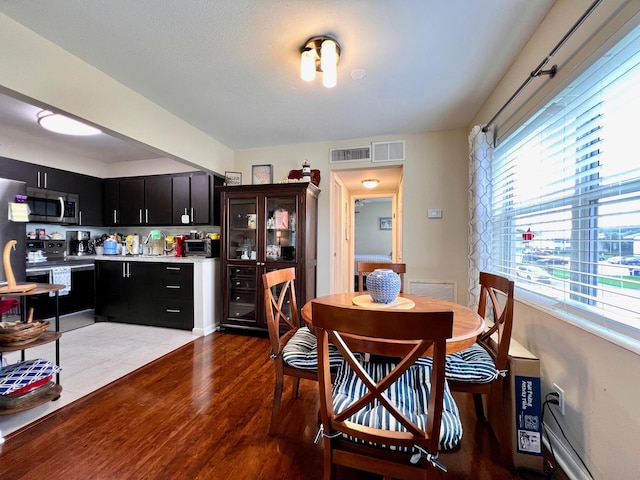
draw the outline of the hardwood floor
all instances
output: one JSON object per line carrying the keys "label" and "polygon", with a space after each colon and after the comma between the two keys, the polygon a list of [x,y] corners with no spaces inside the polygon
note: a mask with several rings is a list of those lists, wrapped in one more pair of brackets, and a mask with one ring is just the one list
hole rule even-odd
{"label": "hardwood floor", "polygon": [[[282,424],[278,435],[270,437],[268,433],[274,377],[273,366],[268,357],[268,339],[217,332],[212,335],[200,338],[177,350],[28,426],[9,435],[0,447],[0,477],[4,480],[49,480],[192,479],[252,479],[313,480],[322,478],[322,447],[313,443],[317,428],[318,395],[315,382],[302,380],[298,399],[292,399],[290,383],[285,383]],[[456,395],[463,419],[465,430],[460,450],[440,456],[449,471],[444,477],[451,480],[474,479],[534,479],[545,477],[535,474],[511,473],[498,464],[497,443],[485,426],[476,421],[472,402],[463,395]],[[342,479],[365,479],[372,478],[358,472],[343,471]]]}

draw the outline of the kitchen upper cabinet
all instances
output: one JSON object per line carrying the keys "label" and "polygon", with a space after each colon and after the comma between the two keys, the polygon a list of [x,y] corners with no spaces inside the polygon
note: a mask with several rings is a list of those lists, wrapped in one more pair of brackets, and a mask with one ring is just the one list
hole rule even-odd
{"label": "kitchen upper cabinet", "polygon": [[104,221],[107,226],[171,225],[171,176],[162,176],[132,177],[105,180],[104,189]]}
{"label": "kitchen upper cabinet", "polygon": [[40,188],[60,192],[77,194],[79,198],[79,225],[94,226],[99,226],[103,225],[102,204],[102,198],[103,180],[96,177],[33,164],[17,160],[0,157],[0,173],[2,177],[25,182],[28,187]]}
{"label": "kitchen upper cabinet", "polygon": [[173,208],[172,215],[172,224],[177,225],[189,224],[194,225],[199,224],[204,225],[211,224],[213,206],[212,201],[212,176],[204,173],[193,173],[193,174],[173,176],[172,181],[173,192],[172,197]]}

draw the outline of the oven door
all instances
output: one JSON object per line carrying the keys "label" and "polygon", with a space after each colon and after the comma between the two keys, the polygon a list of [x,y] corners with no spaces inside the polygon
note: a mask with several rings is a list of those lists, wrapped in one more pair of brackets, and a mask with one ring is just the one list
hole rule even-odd
{"label": "oven door", "polygon": [[27,203],[30,210],[29,221],[41,223],[74,224],[78,223],[79,208],[78,201],[78,195],[33,188],[27,188]]}

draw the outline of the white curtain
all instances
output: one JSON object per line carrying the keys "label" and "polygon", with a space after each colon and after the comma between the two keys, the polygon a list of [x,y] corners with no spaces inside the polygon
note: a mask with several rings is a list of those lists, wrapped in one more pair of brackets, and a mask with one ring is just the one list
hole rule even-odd
{"label": "white curtain", "polygon": [[468,281],[468,307],[477,308],[479,292],[478,280],[480,271],[491,271],[491,265],[491,177],[491,163],[493,156],[493,130],[482,131],[483,126],[474,126],[469,135],[469,213],[468,258],[469,262]]}

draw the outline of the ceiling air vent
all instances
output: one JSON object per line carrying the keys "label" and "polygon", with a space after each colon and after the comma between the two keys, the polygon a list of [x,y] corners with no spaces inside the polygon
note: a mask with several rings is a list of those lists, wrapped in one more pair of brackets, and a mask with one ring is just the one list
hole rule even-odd
{"label": "ceiling air vent", "polygon": [[390,142],[372,142],[373,154],[372,162],[381,162],[404,161],[405,158],[404,153],[404,141],[394,141]]}
{"label": "ceiling air vent", "polygon": [[362,147],[355,147],[339,149],[330,149],[330,163],[335,163],[355,161],[371,161],[371,148],[368,146],[364,146]]}

